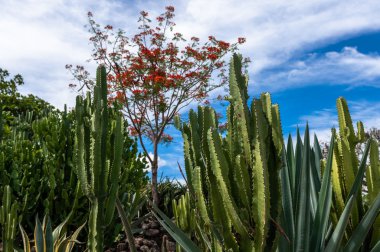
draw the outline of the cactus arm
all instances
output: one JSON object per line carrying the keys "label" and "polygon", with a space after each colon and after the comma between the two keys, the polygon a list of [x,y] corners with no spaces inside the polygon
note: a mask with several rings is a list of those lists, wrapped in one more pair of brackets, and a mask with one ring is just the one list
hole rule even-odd
{"label": "cactus arm", "polygon": [[[334,152],[332,166],[332,172],[331,176],[332,180],[332,184],[334,193],[334,208],[336,217],[340,216],[343,211],[345,204],[343,190],[342,192],[343,187],[341,177],[342,179],[342,171],[339,166],[339,156],[337,156],[338,151],[337,150],[337,145],[335,145],[334,148]],[[337,219],[333,219],[334,224],[336,224]]]}
{"label": "cactus arm", "polygon": [[[219,227],[210,227],[216,231],[213,235],[213,238],[215,238],[214,243],[221,242],[225,248],[231,248],[233,252],[239,251],[239,247],[237,242],[232,232],[231,223],[231,219],[228,213],[228,209],[223,205],[223,197],[220,192],[216,186],[210,186],[209,189],[211,203],[213,215],[214,220]],[[216,185],[217,181],[214,174],[210,174],[210,185]],[[220,228],[223,236],[223,240],[218,236]],[[219,248],[221,246],[216,245],[216,248]]]}
{"label": "cactus arm", "polygon": [[367,174],[368,191],[369,199],[369,206],[373,201],[377,195],[380,191],[380,172],[379,151],[379,145],[375,139],[371,139],[370,142],[371,142],[370,155],[370,168],[366,170]]}
{"label": "cactus arm", "polygon": [[198,120],[197,114],[192,110],[190,110],[189,115],[190,123],[189,125],[191,133],[192,138],[193,161],[197,163],[200,162],[201,158],[201,152],[199,146],[201,146],[201,141],[199,137]]}
{"label": "cactus arm", "polygon": [[362,122],[360,121],[357,122],[357,132],[358,130],[357,134],[357,138],[358,142],[362,143],[365,142],[366,138],[365,130]]}
{"label": "cactus arm", "polygon": [[83,102],[82,97],[78,96],[77,95],[76,106],[77,123],[76,130],[76,144],[75,142],[76,148],[76,158],[75,156],[77,166],[76,167],[78,176],[83,192],[85,195],[89,195],[89,187],[86,167],[85,164],[85,148],[84,137],[83,114],[83,110],[82,106],[81,106]]}
{"label": "cactus arm", "polygon": [[115,210],[115,204],[119,186],[119,181],[121,166],[123,146],[123,140],[122,133],[123,125],[122,120],[120,114],[116,120],[116,125],[113,133],[114,135],[113,139],[114,143],[113,152],[114,150],[113,160],[110,173],[110,188],[109,195],[107,199],[107,204],[105,216],[105,222],[107,226],[110,224],[113,218]]}
{"label": "cactus arm", "polygon": [[198,165],[193,171],[193,186],[195,193],[196,199],[197,199],[196,203],[203,221],[204,221],[206,227],[210,226],[210,220],[208,214],[204,196],[202,188],[202,182],[200,168]]}
{"label": "cactus arm", "polygon": [[252,173],[254,189],[253,190],[253,214],[254,220],[257,226],[257,233],[255,241],[255,248],[257,251],[261,251],[265,245],[265,238],[268,232],[269,218],[269,206],[270,202],[269,191],[269,183],[267,161],[267,151],[265,147],[265,142],[264,142],[268,135],[264,114],[260,100],[254,100],[254,112],[256,116],[256,123],[255,128],[256,132],[255,147],[253,154],[254,165]]}
{"label": "cactus arm", "polygon": [[187,134],[185,133],[183,133],[184,149],[184,158],[185,168],[187,176],[187,180],[189,184],[189,187],[192,183],[192,167],[194,167],[193,164],[192,158],[190,152],[190,147],[189,138]]}
{"label": "cactus arm", "polygon": [[282,149],[284,145],[284,143],[282,129],[281,123],[279,106],[277,104],[273,104],[271,108],[272,112],[271,111],[272,116],[272,120],[271,124],[272,128],[272,132],[273,142],[276,148],[276,151],[279,158],[281,157],[282,153]]}
{"label": "cactus arm", "polygon": [[341,136],[345,136],[347,137],[349,142],[353,143],[357,141],[355,134],[351,118],[346,100],[342,97],[338,98],[336,103],[338,114],[339,129],[340,133]]}
{"label": "cactus arm", "polygon": [[252,196],[250,186],[250,176],[244,159],[239,155],[237,155],[235,161],[235,170],[236,172],[235,179],[238,190],[239,196],[241,197],[241,201],[242,201],[245,208],[249,211],[251,210],[251,200]]}
{"label": "cactus arm", "polygon": [[234,118],[237,125],[237,129],[240,136],[239,140],[242,141],[243,150],[244,152],[244,156],[248,165],[251,165],[251,148],[249,142],[250,138],[249,134],[251,133],[248,122],[249,112],[246,101],[246,97],[242,90],[244,88],[241,80],[243,77],[241,73],[241,66],[239,62],[238,56],[234,55],[230,65],[230,77],[229,81],[230,85],[230,91],[232,99],[232,103],[235,109]]}
{"label": "cactus arm", "polygon": [[[380,192],[380,173],[379,150],[379,144],[375,139],[371,139],[370,154],[370,167],[366,170],[367,174],[368,194],[369,200],[368,205],[370,205],[375,201],[376,197]],[[371,242],[372,246],[374,246],[375,242],[380,240],[380,216],[378,216],[375,221],[373,225],[373,230]]]}
{"label": "cactus arm", "polygon": [[210,129],[208,132],[208,138],[210,150],[210,154],[212,170],[215,176],[224,207],[225,207],[232,222],[235,228],[240,234],[243,240],[245,239],[249,240],[249,234],[241,220],[238,214],[238,212],[229,192],[226,181],[228,178],[224,172],[223,172],[225,164],[219,160],[223,160],[222,155],[220,138],[218,132]]}

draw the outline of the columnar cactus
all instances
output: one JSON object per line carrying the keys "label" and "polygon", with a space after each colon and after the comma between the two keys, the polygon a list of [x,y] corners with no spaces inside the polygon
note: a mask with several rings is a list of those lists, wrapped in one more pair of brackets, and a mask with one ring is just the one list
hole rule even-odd
{"label": "columnar cactus", "polygon": [[[357,144],[364,141],[364,131],[362,123],[358,121],[358,133],[355,134],[348,108],[347,103],[343,98],[337,99],[337,105],[339,124],[339,133],[336,138],[337,143],[335,146],[335,152],[333,170],[333,186],[336,203],[337,217],[342,213],[347,196],[348,193],[353,184],[358,168],[358,161],[355,150]],[[357,203],[353,210],[352,217],[352,221],[349,226],[352,230],[358,223],[363,214],[363,208],[361,194],[358,194],[358,198]]]}
{"label": "columnar cactus", "polygon": [[106,71],[105,66],[99,66],[97,70],[97,78],[93,100],[89,92],[84,100],[81,96],[77,97],[75,110],[77,122],[76,131],[76,164],[77,174],[84,194],[89,198],[91,206],[89,221],[89,228],[88,247],[89,251],[103,251],[104,233],[105,228],[112,220],[115,209],[115,202],[118,190],[123,147],[123,123],[121,115],[109,110],[107,102],[107,94]]}
{"label": "columnar cactus", "polygon": [[[366,139],[362,122],[357,122],[357,132],[355,133],[348,107],[345,99],[341,97],[337,100],[337,107],[339,123],[339,133],[335,138],[336,144],[334,148],[334,156],[332,174],[334,197],[334,212],[332,213],[333,221],[336,224],[337,218],[342,214],[348,194],[353,184],[358,171],[358,157],[356,150],[359,144],[363,143]],[[368,206],[372,204],[380,190],[380,182],[379,177],[380,173],[378,143],[372,138],[370,152],[370,167],[366,171],[366,176],[368,188],[368,196],[365,202],[362,198],[362,193],[359,193],[350,219],[346,236],[349,237],[352,232],[359,224]],[[378,220],[374,225],[374,237],[379,238],[380,224]]]}
{"label": "columnar cactus", "polygon": [[185,167],[190,190],[194,193],[198,210],[202,220],[202,227],[206,229],[212,229],[223,250],[242,251],[262,251],[273,248],[277,238],[275,223],[278,219],[281,207],[279,173],[281,166],[281,156],[283,145],[282,133],[278,106],[271,103],[271,99],[268,93],[263,93],[259,99],[253,99],[250,110],[247,105],[248,97],[247,91],[248,77],[242,74],[241,56],[234,55],[230,64],[230,105],[227,111],[227,133],[225,138],[218,132],[218,122],[215,111],[209,107],[199,107],[198,112],[190,111],[189,118],[189,124],[184,124],[180,127],[184,138]]}
{"label": "columnar cactus", "polygon": [[[193,232],[195,232],[196,228],[195,209],[192,208],[190,200],[190,194],[187,192],[186,194],[181,196],[178,200],[178,201],[174,199],[172,202],[174,216],[175,218],[175,222],[180,229],[182,230],[191,238]],[[180,252],[183,251],[180,245],[178,243],[176,246],[176,251]]]}
{"label": "columnar cactus", "polygon": [[7,185],[3,194],[3,198],[2,205],[0,208],[0,222],[2,234],[3,252],[14,252],[13,244],[15,237],[17,227],[18,223],[17,208],[17,203],[12,203],[11,194],[11,189],[9,185]]}
{"label": "columnar cactus", "polygon": [[[380,172],[379,149],[379,143],[375,139],[371,139],[370,160],[370,167],[366,171],[366,178],[368,190],[368,196],[367,205],[371,205],[375,201],[376,197],[380,194]],[[380,241],[380,216],[378,216],[374,224],[373,232],[371,241],[373,247],[377,241]]]}

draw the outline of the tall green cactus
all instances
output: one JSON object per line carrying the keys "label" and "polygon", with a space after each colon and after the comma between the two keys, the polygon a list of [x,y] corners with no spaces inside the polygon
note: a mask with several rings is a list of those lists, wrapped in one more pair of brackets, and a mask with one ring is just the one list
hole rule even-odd
{"label": "tall green cactus", "polygon": [[0,220],[2,235],[3,250],[1,251],[8,252],[13,252],[14,250],[13,244],[15,239],[16,229],[17,231],[18,219],[17,210],[18,206],[17,203],[12,203],[11,188],[7,185],[4,192],[3,197],[2,205],[0,208]]}
{"label": "tall green cactus", "polygon": [[123,139],[122,135],[123,123],[121,115],[115,112],[109,110],[107,102],[107,94],[106,71],[105,66],[99,66],[97,70],[97,80],[92,101],[90,93],[84,100],[81,96],[77,97],[75,110],[77,122],[76,131],[76,164],[77,174],[84,194],[89,198],[91,206],[89,221],[89,228],[88,247],[89,251],[103,251],[104,235],[105,228],[112,220],[115,209],[115,202],[118,190],[123,147]]}
{"label": "tall green cactus", "polygon": [[234,55],[230,64],[230,104],[227,111],[227,134],[223,138],[218,131],[218,122],[215,111],[209,107],[199,107],[198,112],[190,111],[189,117],[190,123],[180,126],[184,140],[185,166],[189,187],[195,194],[197,210],[202,218],[202,227],[213,231],[212,239],[216,239],[224,250],[241,251],[260,251],[269,250],[273,248],[277,238],[276,226],[281,208],[279,172],[281,167],[281,157],[283,142],[278,105],[273,105],[269,94],[264,92],[259,99],[253,99],[250,110],[247,104],[248,96],[247,91],[248,77],[242,74],[241,56]]}
{"label": "tall green cactus", "polygon": [[[375,139],[371,139],[370,160],[370,167],[366,171],[366,179],[367,183],[368,193],[367,205],[371,205],[376,199],[376,196],[380,194],[380,177],[379,144]],[[378,216],[374,224],[373,232],[372,236],[371,241],[373,247],[377,241],[380,241],[380,216]]]}
{"label": "tall green cactus", "polygon": [[[339,126],[339,133],[335,138],[336,144],[334,148],[334,158],[332,174],[334,197],[334,210],[332,214],[333,220],[336,224],[337,218],[343,213],[344,204],[348,199],[348,194],[353,184],[358,171],[358,157],[356,150],[366,139],[363,124],[359,121],[357,124],[357,133],[354,129],[346,100],[341,97],[337,99],[337,106]],[[363,217],[366,210],[373,202],[380,191],[379,169],[379,154],[377,141],[372,139],[370,151],[370,167],[366,172],[366,176],[368,187],[368,196],[366,201],[363,200],[362,193],[359,193],[351,215],[349,225],[346,234],[346,239],[350,236],[352,232],[359,224]],[[374,239],[377,240],[379,239],[380,222],[378,220],[374,225]]]}

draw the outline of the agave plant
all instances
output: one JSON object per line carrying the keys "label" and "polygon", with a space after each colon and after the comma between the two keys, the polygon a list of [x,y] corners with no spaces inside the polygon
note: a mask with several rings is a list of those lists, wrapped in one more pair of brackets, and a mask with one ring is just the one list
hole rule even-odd
{"label": "agave plant", "polygon": [[[70,216],[66,218],[64,222],[59,225],[53,230],[51,224],[50,218],[46,214],[42,223],[42,225],[37,215],[36,222],[34,232],[34,245],[35,251],[40,252],[58,252],[62,251],[69,252],[73,249],[75,244],[78,243],[77,238],[80,232],[86,223],[80,226],[71,236],[67,236],[63,231],[64,228],[68,221]],[[24,252],[30,252],[32,247],[29,239],[27,234],[20,224],[20,228],[22,235]]]}
{"label": "agave plant", "polygon": [[[296,150],[294,154],[293,149],[293,142],[291,137],[288,138],[288,145],[287,150],[283,152],[283,167],[281,171],[283,211],[281,224],[284,229],[284,236],[280,237],[279,247],[279,251],[337,251],[342,248],[348,251],[358,251],[366,240],[380,209],[380,194],[378,194],[357,226],[345,241],[344,236],[348,229],[349,219],[352,215],[356,200],[361,191],[361,187],[364,175],[367,168],[367,160],[369,152],[371,148],[371,140],[367,143],[356,175],[352,186],[349,191],[348,199],[345,203],[342,214],[338,216],[338,220],[336,226],[330,217],[333,206],[333,184],[332,176],[334,164],[334,156],[336,133],[333,129],[327,161],[321,162],[322,155],[316,135],[313,149],[310,147],[309,130],[306,126],[304,142],[302,143],[298,130],[297,135]],[[368,248],[369,244],[364,244]]]}

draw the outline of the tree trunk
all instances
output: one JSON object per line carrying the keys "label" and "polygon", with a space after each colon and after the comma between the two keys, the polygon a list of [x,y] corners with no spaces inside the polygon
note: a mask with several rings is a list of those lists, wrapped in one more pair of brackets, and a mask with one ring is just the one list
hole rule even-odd
{"label": "tree trunk", "polygon": [[157,189],[157,184],[158,184],[157,180],[158,168],[158,143],[155,142],[154,145],[153,161],[152,166],[152,178],[151,184],[153,203],[156,205],[160,204],[159,203],[159,197]]}

